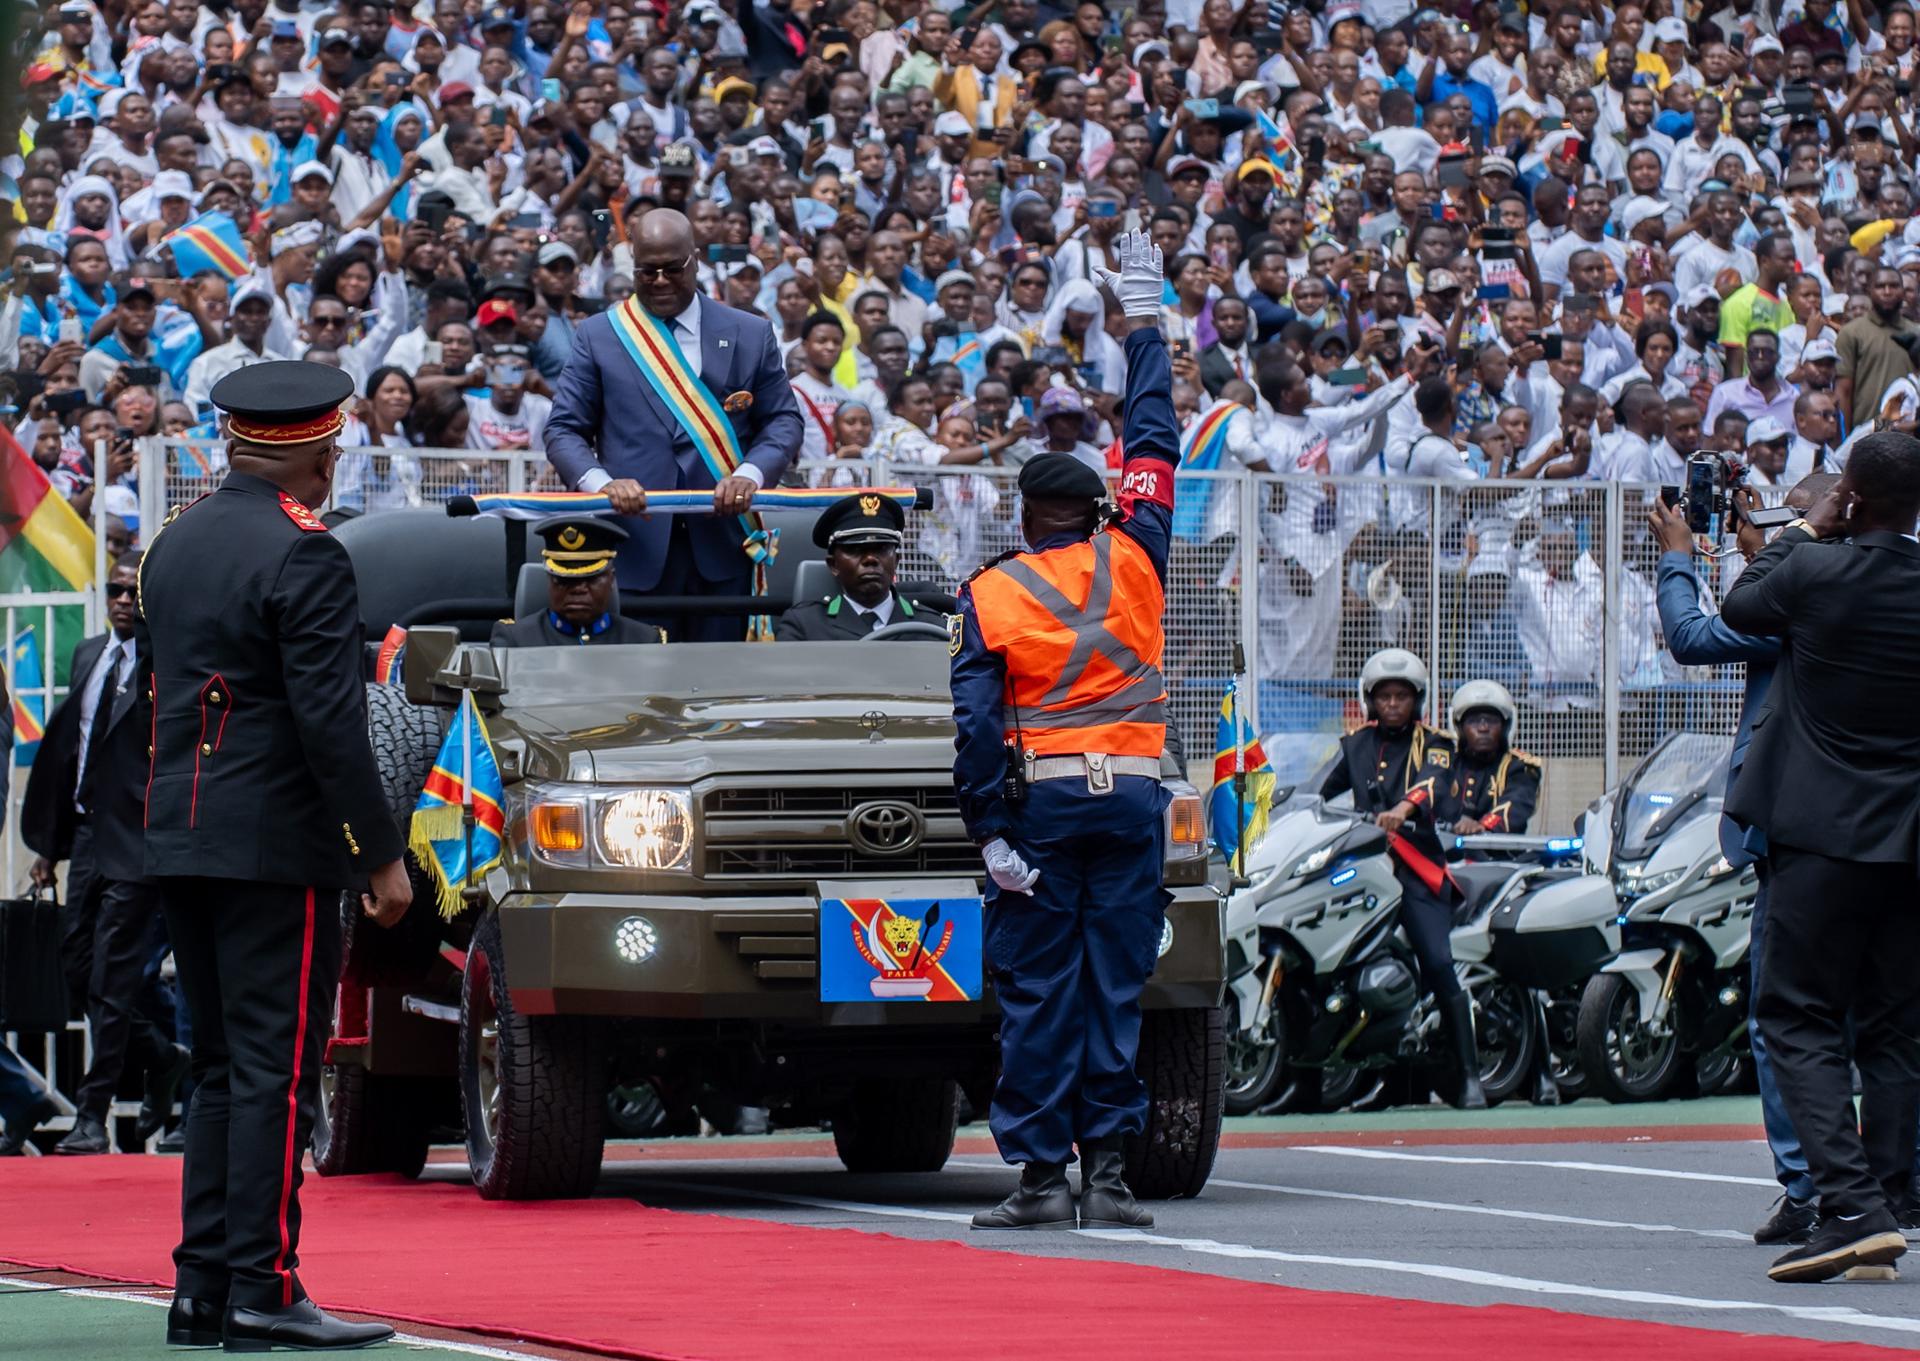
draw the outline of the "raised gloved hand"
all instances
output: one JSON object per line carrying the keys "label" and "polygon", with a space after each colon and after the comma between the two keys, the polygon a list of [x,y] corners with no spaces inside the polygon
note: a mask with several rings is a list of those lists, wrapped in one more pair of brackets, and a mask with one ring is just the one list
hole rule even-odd
{"label": "raised gloved hand", "polygon": [[1114,244],[1121,267],[1117,274],[1103,268],[1095,268],[1095,284],[1109,288],[1121,303],[1125,315],[1131,318],[1152,318],[1158,316],[1163,303],[1164,281],[1162,252],[1145,232],[1135,231],[1118,236]]}
{"label": "raised gloved hand", "polygon": [[983,848],[983,855],[988,874],[1002,891],[1027,894],[1039,878],[1039,870],[1028,866],[1022,857],[1002,838],[995,838]]}

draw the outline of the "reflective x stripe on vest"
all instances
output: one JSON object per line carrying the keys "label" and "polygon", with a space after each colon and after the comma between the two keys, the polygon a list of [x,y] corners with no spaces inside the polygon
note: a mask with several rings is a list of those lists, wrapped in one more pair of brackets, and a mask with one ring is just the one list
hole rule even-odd
{"label": "reflective x stripe on vest", "polygon": [[[1092,562],[1086,604],[1080,607],[1029,558],[1016,558],[1000,564],[974,584],[975,605],[988,644],[1005,657],[1009,668],[1009,733],[1018,727],[1024,746],[1040,755],[1097,753],[1158,756],[1164,743],[1165,687],[1157,662],[1160,599],[1123,601],[1115,616],[1114,534],[1102,532],[1091,539]],[[1070,651],[1036,703],[1022,701],[1018,681],[1035,679],[1034,657],[1017,655],[1017,639],[1005,636],[1017,626],[1016,614],[1051,626],[1054,637],[1071,637]],[[1113,632],[1116,619],[1139,620],[1147,631],[1130,642]],[[1095,656],[1105,659],[1112,671],[1089,692],[1086,681]],[[1130,567],[1147,582],[1158,584],[1142,552],[1128,541],[1126,547],[1142,559]],[[1030,599],[990,581],[1000,573]]]}

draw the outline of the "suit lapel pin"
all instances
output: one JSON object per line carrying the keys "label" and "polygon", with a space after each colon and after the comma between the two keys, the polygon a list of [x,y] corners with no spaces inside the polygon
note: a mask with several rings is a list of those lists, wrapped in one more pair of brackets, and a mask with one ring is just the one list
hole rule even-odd
{"label": "suit lapel pin", "polygon": [[730,342],[725,338],[719,338],[716,343],[717,348],[722,349],[728,348]]}

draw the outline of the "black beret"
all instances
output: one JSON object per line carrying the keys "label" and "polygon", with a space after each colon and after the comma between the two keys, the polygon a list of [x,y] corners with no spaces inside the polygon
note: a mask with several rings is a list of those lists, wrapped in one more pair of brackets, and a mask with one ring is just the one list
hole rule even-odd
{"label": "black beret", "polygon": [[1073,500],[1101,500],[1107,495],[1108,489],[1104,479],[1079,459],[1067,454],[1043,453],[1029,460],[1022,468],[1018,480],[1018,489],[1023,496],[1032,499]]}
{"label": "black beret", "polygon": [[905,511],[891,498],[871,493],[854,493],[834,502],[816,520],[811,533],[815,544],[823,548],[881,541],[898,548],[904,541]]}

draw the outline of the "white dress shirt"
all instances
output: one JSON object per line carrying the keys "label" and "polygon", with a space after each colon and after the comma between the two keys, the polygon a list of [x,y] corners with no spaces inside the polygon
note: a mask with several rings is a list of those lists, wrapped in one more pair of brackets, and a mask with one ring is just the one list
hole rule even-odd
{"label": "white dress shirt", "polygon": [[110,634],[101,655],[87,675],[81,693],[81,705],[78,717],[79,729],[78,755],[76,765],[76,784],[86,770],[91,735],[105,676],[110,665],[115,668],[114,692],[122,691],[131,680],[135,658],[135,641],[131,638],[124,640]]}

